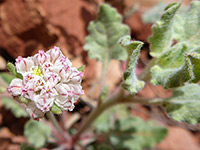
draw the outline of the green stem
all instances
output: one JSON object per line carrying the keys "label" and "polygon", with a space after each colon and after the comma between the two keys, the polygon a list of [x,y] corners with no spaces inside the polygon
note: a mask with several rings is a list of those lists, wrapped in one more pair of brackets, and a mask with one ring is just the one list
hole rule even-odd
{"label": "green stem", "polygon": [[145,68],[140,74],[139,79],[142,80],[146,82],[150,81],[151,77],[151,68],[155,65],[156,61],[156,58],[153,58],[148,64]]}
{"label": "green stem", "polygon": [[54,114],[50,111],[46,113],[48,117],[51,121],[53,125],[58,132],[62,137],[68,141],[71,139],[67,136],[66,136],[64,131],[60,126],[56,119]]}
{"label": "green stem", "polygon": [[101,80],[101,92],[104,88],[106,79],[108,67],[108,62],[104,62],[102,65],[102,69]]}
{"label": "green stem", "polygon": [[108,64],[110,64],[106,61],[102,63],[102,70],[100,84],[100,91],[98,101],[98,106],[101,105],[102,101],[101,96],[104,90],[106,79],[107,76]]}
{"label": "green stem", "polygon": [[133,97],[131,95],[127,96],[123,96],[120,91],[118,94],[111,98],[106,100],[107,101],[95,109],[94,110],[88,117],[87,119],[81,126],[75,135],[75,137],[79,137],[84,131],[90,127],[90,126],[102,113],[103,112],[107,109],[117,104],[133,103],[148,104],[159,104],[163,102],[163,100],[161,99],[156,99],[152,100],[136,97],[133,100]]}

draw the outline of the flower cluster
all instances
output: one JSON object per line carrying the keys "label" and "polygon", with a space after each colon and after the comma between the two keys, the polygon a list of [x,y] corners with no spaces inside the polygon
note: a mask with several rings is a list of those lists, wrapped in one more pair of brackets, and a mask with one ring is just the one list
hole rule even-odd
{"label": "flower cluster", "polygon": [[84,94],[81,84],[83,72],[79,71],[74,67],[72,67],[72,64],[69,59],[64,56],[61,51],[59,47],[55,47],[46,52],[39,50],[38,53],[31,57],[23,58],[20,55],[16,60],[16,71],[22,75],[24,79],[17,78],[13,79],[9,86],[8,90],[16,100],[21,101],[24,99],[29,100],[26,103],[26,109],[27,111],[33,119],[37,119],[43,117],[46,112],[50,111],[53,106],[61,110],[67,110],[72,111],[74,108],[74,104],[80,96]]}

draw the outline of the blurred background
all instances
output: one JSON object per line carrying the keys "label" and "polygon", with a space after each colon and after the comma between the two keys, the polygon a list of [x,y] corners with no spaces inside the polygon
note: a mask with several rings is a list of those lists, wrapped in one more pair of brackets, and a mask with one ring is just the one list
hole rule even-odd
{"label": "blurred background", "polygon": [[[101,73],[101,64],[88,58],[87,53],[83,48],[85,37],[89,34],[87,30],[90,21],[95,20],[97,17],[98,6],[101,0],[0,0],[0,72],[7,72],[6,66],[7,62],[13,62],[14,64],[16,56],[21,56],[25,57],[33,55],[39,50],[47,50],[55,46],[59,46],[66,57],[69,57],[75,67],[79,67],[84,64],[86,66],[84,74],[83,86],[87,96],[91,99],[95,99],[97,97],[99,89],[98,84]],[[149,55],[149,50],[148,37],[152,34],[151,27],[154,22],[159,18],[162,13],[165,6],[170,3],[180,1],[178,0],[104,0],[117,9],[123,16],[123,22],[127,24],[131,30],[131,35],[133,39],[139,40],[145,43],[142,49],[138,67],[138,73],[142,70],[151,58]],[[139,105],[130,111],[134,115],[139,116],[145,119],[153,118],[161,122],[169,129],[169,133],[164,141],[157,145],[157,150],[200,150],[200,128],[184,124],[179,124],[166,118],[162,111],[159,107],[151,107],[143,105]],[[24,117],[16,118],[10,110],[6,109],[2,102],[0,100],[0,149],[8,149],[12,150],[19,149],[20,144],[27,140],[23,135],[23,125],[28,119],[28,117]],[[122,74],[121,65],[118,61],[113,60],[110,65],[107,81],[111,92],[120,83]],[[154,87],[147,84],[146,86],[139,94],[145,97],[166,97],[170,95],[170,91],[163,90],[160,86]],[[80,102],[75,111],[82,115],[86,115],[89,111],[85,104]],[[182,9],[188,9],[191,0],[183,0]],[[0,83],[3,84],[3,83],[0,79]]]}

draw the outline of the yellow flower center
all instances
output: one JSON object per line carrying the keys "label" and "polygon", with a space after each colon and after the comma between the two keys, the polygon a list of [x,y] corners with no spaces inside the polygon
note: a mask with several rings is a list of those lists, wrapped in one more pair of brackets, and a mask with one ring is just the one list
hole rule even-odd
{"label": "yellow flower center", "polygon": [[35,68],[34,70],[33,68],[33,74],[40,76],[42,76],[42,72],[39,68]]}

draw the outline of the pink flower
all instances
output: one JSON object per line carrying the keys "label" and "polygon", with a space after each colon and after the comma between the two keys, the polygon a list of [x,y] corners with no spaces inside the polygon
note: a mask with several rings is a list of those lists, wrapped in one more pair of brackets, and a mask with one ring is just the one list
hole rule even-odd
{"label": "pink flower", "polygon": [[31,101],[32,102],[28,103],[26,110],[31,117],[35,120],[39,120],[38,119],[43,117],[44,116],[44,112],[43,112],[39,109],[36,107],[35,102]]}
{"label": "pink flower", "polygon": [[43,87],[46,83],[43,78],[39,78],[41,77],[37,78],[34,78],[34,91],[37,92],[41,91]]}
{"label": "pink flower", "polygon": [[69,80],[70,70],[69,72],[70,69],[65,65],[66,66],[63,65],[59,65],[61,66],[54,67],[54,72],[56,72],[61,78],[61,82],[68,82]]}
{"label": "pink flower", "polygon": [[40,95],[37,95],[35,98],[35,103],[38,109],[39,108],[42,112],[46,112],[49,111],[52,106],[54,102],[54,98],[47,98]]}
{"label": "pink flower", "polygon": [[50,62],[46,62],[42,65],[41,69],[42,67],[42,71],[44,75],[45,74],[53,71],[54,67],[52,63]]}
{"label": "pink flower", "polygon": [[15,78],[17,79],[13,79],[10,84],[7,90],[9,90],[7,91],[13,95],[11,96],[20,96],[22,93],[22,80],[20,79]]}
{"label": "pink flower", "polygon": [[72,64],[69,59],[64,56],[61,51],[59,47],[55,47],[46,52],[41,50],[36,54],[33,57],[23,58],[20,56],[16,59],[16,63],[17,72],[22,74],[23,79],[14,79],[9,86],[8,90],[16,100],[20,100],[20,96],[30,100],[27,105],[27,111],[33,119],[37,119],[43,117],[46,112],[50,111],[54,103],[62,110],[67,110],[72,111],[75,106],[74,104],[80,96],[84,94],[81,84],[83,73],[77,70],[76,68],[72,67]]}
{"label": "pink flower", "polygon": [[40,93],[40,95],[41,95],[47,98],[54,97],[57,95],[58,95],[58,94],[54,87],[53,83],[47,81],[43,87],[43,88]]}
{"label": "pink flower", "polygon": [[72,110],[72,106],[74,109],[73,103],[73,99],[72,99],[73,97],[74,89],[68,85],[66,84],[61,83],[57,85],[56,86],[56,90],[58,91],[59,95],[58,95],[56,100],[55,101],[55,102],[60,108],[65,110],[69,110],[69,108],[71,108],[70,110]]}
{"label": "pink flower", "polygon": [[31,71],[31,70],[34,65],[34,63],[32,57],[24,58],[23,59],[20,55],[16,60],[16,63],[15,63],[17,71],[18,72],[22,74],[26,72]]}
{"label": "pink flower", "polygon": [[83,72],[78,71],[75,67],[72,67],[70,70],[69,80],[74,83],[78,83],[76,82],[80,83],[82,81],[82,77],[84,76]]}
{"label": "pink flower", "polygon": [[70,67],[72,66],[72,64],[70,60],[64,56],[61,56],[60,58],[56,60],[55,65],[61,65],[65,66],[66,65]]}
{"label": "pink flower", "polygon": [[43,50],[39,50],[37,54],[34,55],[34,58],[36,65],[40,64],[41,65],[46,62],[49,62],[50,61],[50,57],[48,53],[47,55]]}
{"label": "pink flower", "polygon": [[48,81],[54,85],[56,85],[61,79],[61,78],[57,73],[53,72],[49,73],[48,73],[44,75],[44,79],[47,81]]}
{"label": "pink flower", "polygon": [[79,84],[75,85],[71,84],[66,84],[60,83],[55,87],[59,94],[57,99],[55,101],[56,104],[60,107],[65,110],[69,110],[72,111],[74,107],[74,104],[80,96],[84,94],[84,91],[83,91],[81,86]]}
{"label": "pink flower", "polygon": [[50,51],[45,52],[50,55],[50,59],[52,63],[53,63],[62,56],[65,57],[61,54],[63,53],[61,52],[59,47],[54,46],[54,48],[49,50]]}

